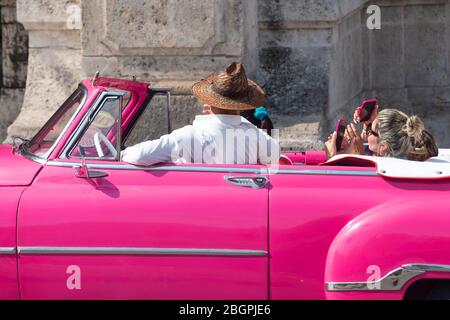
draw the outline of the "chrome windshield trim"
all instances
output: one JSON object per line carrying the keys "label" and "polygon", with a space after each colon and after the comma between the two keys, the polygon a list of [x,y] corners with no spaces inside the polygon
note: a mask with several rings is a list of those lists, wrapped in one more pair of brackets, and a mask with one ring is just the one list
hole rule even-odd
{"label": "chrome windshield trim", "polygon": [[268,252],[260,250],[245,250],[223,249],[202,249],[180,248],[125,248],[103,247],[18,247],[18,253],[24,255],[134,255],[155,256],[159,255],[168,256],[235,256],[258,257],[267,256]]}
{"label": "chrome windshield trim", "polygon": [[378,173],[375,171],[371,171],[349,170],[337,170],[333,169],[329,170],[325,169],[320,169],[316,170],[310,169],[306,169],[302,170],[298,169],[283,169],[269,168],[269,172],[271,175],[282,174],[306,175],[323,175],[346,176],[360,176],[377,177]]}
{"label": "chrome windshield trim", "polygon": [[14,255],[18,252],[17,251],[15,247],[0,247],[0,255]]}
{"label": "chrome windshield trim", "polygon": [[[167,171],[190,172],[204,172],[227,173],[244,173],[263,174],[267,174],[267,169],[263,168],[236,168],[214,167],[186,166],[170,166],[148,167],[142,167],[136,166],[129,164],[87,164],[88,169],[120,170],[143,171]],[[77,162],[69,162],[53,161],[49,161],[45,164],[49,166],[64,167],[72,167],[81,163]]]}
{"label": "chrome windshield trim", "polygon": [[80,83],[79,87],[84,93],[83,99],[77,109],[68,122],[62,132],[57,139],[50,150],[45,154],[44,159],[48,159],[50,155],[51,155],[68,131],[69,128],[75,119],[84,107],[88,98],[88,90],[81,84]]}
{"label": "chrome windshield trim", "polygon": [[384,277],[377,281],[369,282],[330,282],[326,284],[327,290],[331,292],[361,291],[398,291],[402,290],[406,283],[420,275],[421,275],[427,272],[441,272],[450,273],[450,265],[422,264],[407,264],[390,272]]}
{"label": "chrome windshield trim", "polygon": [[[54,151],[63,138],[67,133],[70,126],[75,119],[81,111],[85,105],[88,97],[88,91],[86,87],[81,83],[80,83],[77,88],[55,112],[52,116],[57,113],[67,101],[74,95],[77,90],[81,90],[83,93],[83,97],[81,102],[77,109],[61,132],[57,139],[55,141],[50,149],[46,152],[44,156],[39,157],[27,151],[25,152],[33,157],[26,156],[31,160],[41,163],[42,160],[46,161],[49,157]],[[34,136],[31,141],[39,134],[42,129],[48,122],[52,118],[50,118],[38,132]]]}

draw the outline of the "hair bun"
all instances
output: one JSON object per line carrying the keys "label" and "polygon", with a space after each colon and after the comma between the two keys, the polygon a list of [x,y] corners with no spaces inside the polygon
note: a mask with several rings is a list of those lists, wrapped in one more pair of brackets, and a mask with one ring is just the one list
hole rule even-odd
{"label": "hair bun", "polygon": [[414,139],[415,142],[419,142],[421,139],[423,132],[425,128],[423,121],[417,116],[412,116],[407,119],[406,125],[403,128],[403,129],[409,137]]}

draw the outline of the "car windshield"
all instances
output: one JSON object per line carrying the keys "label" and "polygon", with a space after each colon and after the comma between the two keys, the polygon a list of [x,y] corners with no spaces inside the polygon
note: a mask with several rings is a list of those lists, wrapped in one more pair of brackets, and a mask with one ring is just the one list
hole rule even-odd
{"label": "car windshield", "polygon": [[28,152],[42,158],[47,158],[53,149],[62,133],[63,133],[70,123],[79,108],[84,102],[86,95],[86,89],[78,88],[64,103],[36,135],[31,141],[24,146],[27,152]]}

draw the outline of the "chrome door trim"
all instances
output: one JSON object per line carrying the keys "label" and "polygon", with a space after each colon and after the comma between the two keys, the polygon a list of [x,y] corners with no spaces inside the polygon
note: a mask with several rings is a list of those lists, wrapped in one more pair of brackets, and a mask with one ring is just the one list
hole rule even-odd
{"label": "chrome door trim", "polygon": [[123,96],[125,91],[106,90],[106,91],[101,92],[93,103],[90,109],[86,113],[80,121],[77,126],[68,139],[60,155],[61,159],[71,159],[70,155],[73,151],[76,146],[76,144],[94,120],[97,115],[101,110],[107,99]]}
{"label": "chrome door trim", "polygon": [[0,247],[0,255],[14,255],[18,252],[17,251],[15,247]]}
{"label": "chrome door trim", "polygon": [[[136,166],[129,164],[108,164],[87,164],[87,169],[119,170],[142,171],[164,171],[199,172],[231,173],[244,173],[263,174],[267,174],[267,169],[263,168],[236,168],[214,167],[188,166],[170,166],[144,167]],[[81,164],[78,162],[69,162],[53,161],[49,161],[45,164],[48,166],[64,167],[68,167],[72,168],[75,166]]]}
{"label": "chrome door trim", "polygon": [[283,169],[269,168],[269,173],[272,175],[282,174],[305,175],[322,175],[345,176],[360,176],[377,177],[379,174],[375,171],[345,170],[340,170],[330,169],[332,170],[324,169],[317,169],[319,170],[307,169],[303,170],[297,169]]}
{"label": "chrome door trim", "polygon": [[232,256],[255,257],[261,257],[269,255],[267,251],[257,250],[246,250],[224,249],[203,249],[181,248],[130,248],[108,247],[18,247],[18,253],[24,255],[132,255],[155,256],[161,255],[164,256]]}
{"label": "chrome door trim", "polygon": [[427,272],[437,272],[450,273],[450,265],[424,264],[407,264],[390,272],[384,277],[377,281],[371,282],[328,282],[326,285],[327,291],[334,292],[359,291],[398,291],[402,290],[406,283],[420,275],[421,275]]}
{"label": "chrome door trim", "polygon": [[257,189],[261,189],[265,188],[268,183],[270,182],[268,178],[264,176],[247,177],[239,176],[225,176],[224,179],[229,183],[233,185],[241,187]]}

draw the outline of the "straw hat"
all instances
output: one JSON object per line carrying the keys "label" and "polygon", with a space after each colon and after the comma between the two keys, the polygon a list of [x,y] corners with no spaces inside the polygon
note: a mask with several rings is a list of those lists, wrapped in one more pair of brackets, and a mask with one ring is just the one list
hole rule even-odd
{"label": "straw hat", "polygon": [[202,102],[221,109],[232,110],[251,110],[264,104],[265,100],[265,94],[262,88],[257,84],[246,77],[245,69],[240,62],[233,62],[227,69],[213,74],[195,84],[192,89],[194,95]]}

